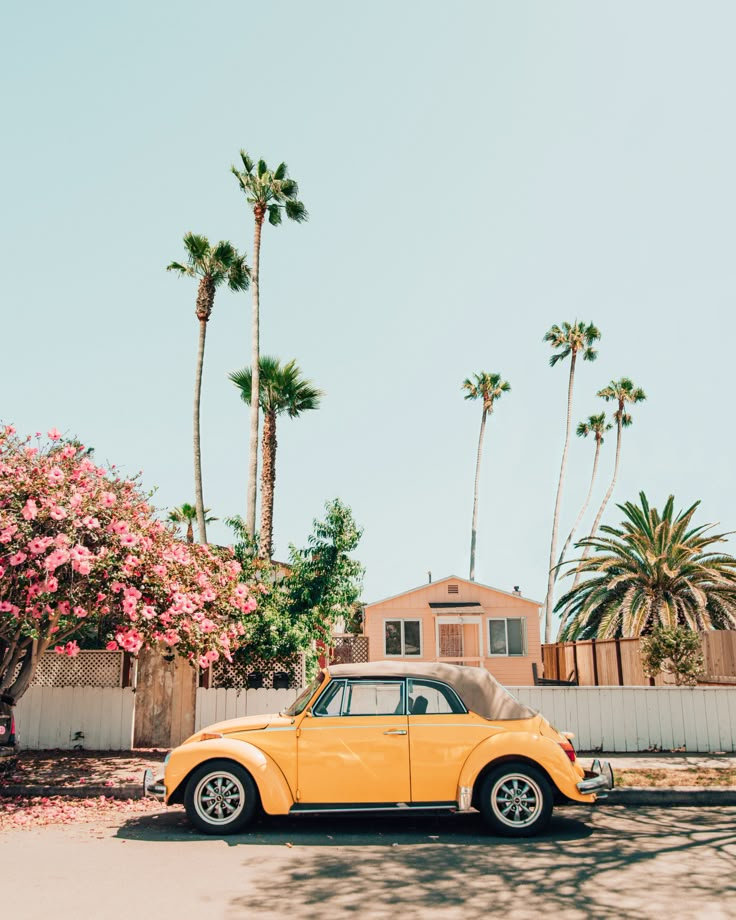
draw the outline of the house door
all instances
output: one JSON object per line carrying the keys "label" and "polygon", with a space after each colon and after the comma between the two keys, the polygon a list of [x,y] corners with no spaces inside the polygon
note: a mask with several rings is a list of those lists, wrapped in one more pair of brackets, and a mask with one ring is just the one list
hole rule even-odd
{"label": "house door", "polygon": [[481,622],[479,617],[467,616],[439,617],[436,624],[437,638],[438,660],[477,666],[481,664],[482,659],[481,646]]}

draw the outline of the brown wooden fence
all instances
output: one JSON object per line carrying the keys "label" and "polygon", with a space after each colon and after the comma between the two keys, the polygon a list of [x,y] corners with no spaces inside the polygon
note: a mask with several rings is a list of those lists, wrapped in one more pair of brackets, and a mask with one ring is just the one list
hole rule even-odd
{"label": "brown wooden fence", "polygon": [[[669,675],[658,674],[654,679],[648,678],[643,671],[639,639],[616,639],[612,640],[593,640],[542,645],[543,678],[555,680],[576,680],[580,686],[660,686],[674,684],[674,679]],[[736,631],[710,631],[701,633],[705,670],[699,683],[728,685],[736,684]]]}

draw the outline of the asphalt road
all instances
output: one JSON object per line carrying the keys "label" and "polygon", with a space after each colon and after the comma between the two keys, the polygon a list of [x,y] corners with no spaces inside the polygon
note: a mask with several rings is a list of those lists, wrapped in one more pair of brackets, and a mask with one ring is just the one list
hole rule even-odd
{"label": "asphalt road", "polygon": [[0,877],[2,916],[20,920],[91,918],[98,920],[190,920],[239,920],[245,918],[351,917],[410,920],[501,917],[511,920],[539,920],[544,917],[690,920],[736,918],[736,808],[720,809],[601,807],[595,810],[573,807],[558,810],[545,836],[531,840],[505,840],[486,835],[477,816],[353,818],[335,816],[261,819],[249,834],[228,838],[206,838],[191,832],[181,810],[109,819],[102,824],[81,824],[8,831],[0,835]]}

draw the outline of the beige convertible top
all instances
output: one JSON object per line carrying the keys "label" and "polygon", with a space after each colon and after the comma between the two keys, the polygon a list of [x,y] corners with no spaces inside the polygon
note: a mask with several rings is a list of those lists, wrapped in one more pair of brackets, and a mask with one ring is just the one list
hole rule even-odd
{"label": "beige convertible top", "polygon": [[514,720],[527,719],[537,715],[535,711],[516,700],[485,668],[460,666],[445,663],[393,661],[388,660],[361,664],[334,665],[328,668],[330,675],[336,678],[373,677],[410,677],[435,679],[451,686],[469,710],[489,720]]}

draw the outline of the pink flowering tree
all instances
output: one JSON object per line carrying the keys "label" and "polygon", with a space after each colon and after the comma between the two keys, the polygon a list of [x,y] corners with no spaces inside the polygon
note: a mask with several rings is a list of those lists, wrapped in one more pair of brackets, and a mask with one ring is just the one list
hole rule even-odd
{"label": "pink flowering tree", "polygon": [[48,432],[48,442],[18,437],[12,425],[0,430],[0,695],[13,705],[27,689],[41,656],[49,650],[72,657],[79,653],[78,638],[85,625],[102,618],[113,626],[108,648],[136,653],[147,643],[169,648],[204,669],[221,656],[228,658],[244,631],[243,620],[256,606],[246,585],[239,580],[241,568],[230,551],[180,541],[170,524],[157,519],[139,485],[95,464],[84,447],[75,442],[65,442],[55,428]]}

